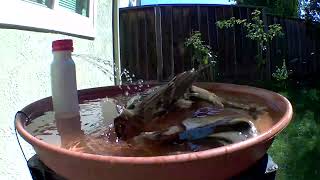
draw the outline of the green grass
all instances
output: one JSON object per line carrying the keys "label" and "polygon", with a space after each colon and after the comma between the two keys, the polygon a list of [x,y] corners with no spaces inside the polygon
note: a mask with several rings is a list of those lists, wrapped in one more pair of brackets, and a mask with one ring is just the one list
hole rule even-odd
{"label": "green grass", "polygon": [[293,106],[294,112],[293,120],[285,130],[280,133],[275,140],[268,153],[272,156],[275,162],[279,165],[279,169],[277,173],[277,179],[282,180],[309,179],[311,180],[320,178],[320,90],[315,88],[306,88],[302,89],[296,88],[290,88],[287,90],[278,92],[287,97]]}

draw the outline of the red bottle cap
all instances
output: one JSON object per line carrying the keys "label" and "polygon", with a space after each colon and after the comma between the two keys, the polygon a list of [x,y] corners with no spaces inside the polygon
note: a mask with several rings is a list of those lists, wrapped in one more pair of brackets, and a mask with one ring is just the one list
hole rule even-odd
{"label": "red bottle cap", "polygon": [[73,41],[70,39],[64,39],[62,40],[57,40],[52,42],[52,51],[73,51]]}

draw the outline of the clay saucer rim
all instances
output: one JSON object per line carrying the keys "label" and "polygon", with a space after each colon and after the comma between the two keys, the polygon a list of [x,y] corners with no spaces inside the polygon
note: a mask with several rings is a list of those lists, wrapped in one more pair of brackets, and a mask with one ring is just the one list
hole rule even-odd
{"label": "clay saucer rim", "polygon": [[[198,83],[203,85],[217,86],[223,90],[227,89],[227,91],[234,91],[238,93],[246,89],[248,94],[256,94],[251,91],[258,91],[261,93],[266,93],[275,97],[285,105],[285,112],[278,122],[271,128],[267,131],[257,136],[244,141],[221,147],[208,150],[182,154],[176,155],[155,156],[149,157],[127,157],[117,156],[97,155],[72,151],[52,145],[44,142],[33,136],[25,130],[23,123],[23,118],[19,117],[15,120],[15,125],[18,132],[25,140],[35,147],[44,150],[49,151],[53,151],[56,153],[74,157],[76,158],[106,162],[124,164],[153,164],[174,163],[181,162],[194,161],[202,159],[206,159],[219,156],[224,156],[233,153],[233,152],[243,150],[251,146],[262,143],[268,141],[273,138],[285,128],[290,122],[292,118],[293,112],[291,103],[283,96],[277,93],[268,90],[247,86],[230,84],[218,83]],[[114,87],[113,85],[111,89]]]}

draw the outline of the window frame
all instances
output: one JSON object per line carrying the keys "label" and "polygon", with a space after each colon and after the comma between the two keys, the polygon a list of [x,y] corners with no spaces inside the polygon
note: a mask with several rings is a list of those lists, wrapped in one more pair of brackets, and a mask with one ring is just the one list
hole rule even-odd
{"label": "window frame", "polygon": [[72,12],[64,8],[59,6],[59,0],[53,0],[53,7],[49,8],[40,4],[19,0],[4,0],[5,2],[0,7],[0,28],[9,28],[42,32],[49,32],[65,34],[78,37],[89,39],[95,39],[95,27],[94,20],[96,15],[95,10],[96,5],[95,0],[89,0],[89,17],[84,16],[74,12]]}

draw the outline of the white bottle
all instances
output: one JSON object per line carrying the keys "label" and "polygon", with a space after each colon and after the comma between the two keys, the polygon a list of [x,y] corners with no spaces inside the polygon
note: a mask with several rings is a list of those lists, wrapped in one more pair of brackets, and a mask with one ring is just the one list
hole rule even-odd
{"label": "white bottle", "polygon": [[52,95],[53,109],[55,113],[56,118],[70,118],[79,115],[79,107],[77,90],[76,75],[75,64],[71,57],[71,53],[73,50],[73,44],[72,40],[57,40],[52,43],[53,60],[51,64],[51,83]]}

